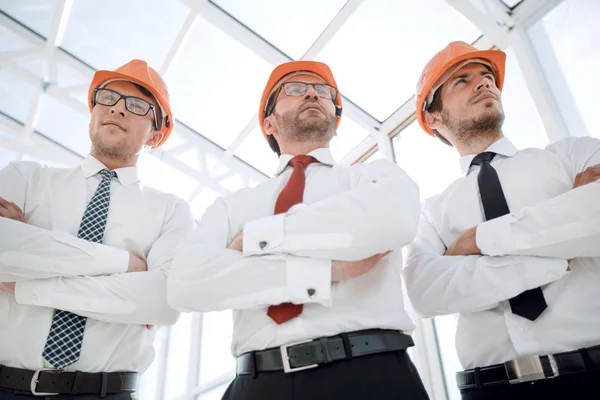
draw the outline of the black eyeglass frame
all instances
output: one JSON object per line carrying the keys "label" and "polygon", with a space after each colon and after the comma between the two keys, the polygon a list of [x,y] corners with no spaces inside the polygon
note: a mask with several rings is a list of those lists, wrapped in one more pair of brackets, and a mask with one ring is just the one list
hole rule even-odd
{"label": "black eyeglass frame", "polygon": [[[294,83],[301,84],[305,85],[305,89],[302,94],[294,95],[289,95],[285,92],[287,96],[293,97],[297,97],[305,95],[307,90],[308,90],[308,86],[313,86],[318,95],[318,92],[315,86],[322,86],[327,87],[334,90],[333,91],[334,96],[331,99],[334,104],[339,94],[339,90],[335,87],[328,84],[322,83],[310,83],[295,81],[291,81],[282,83],[276,91],[272,93],[267,102],[267,105],[265,109],[264,118],[266,118],[272,114],[274,110],[279,94],[284,87],[288,84]],[[319,93],[319,97],[326,99],[328,98],[321,96]]]}
{"label": "black eyeglass frame", "polygon": [[[156,107],[152,104],[146,100],[136,96],[132,96],[124,95],[116,91],[110,89],[104,88],[95,88],[93,94],[93,101],[92,105],[94,106],[97,104],[110,107],[115,106],[123,98],[125,102],[125,106],[127,110],[135,115],[142,116],[146,115],[152,110],[154,118],[154,125],[156,130],[160,130],[156,113]],[[141,114],[134,111],[129,108],[127,99],[129,98],[136,99],[148,104],[149,108],[145,113]],[[120,97],[112,104],[106,104],[101,102],[97,100],[98,93],[102,91],[107,92],[112,92]]]}

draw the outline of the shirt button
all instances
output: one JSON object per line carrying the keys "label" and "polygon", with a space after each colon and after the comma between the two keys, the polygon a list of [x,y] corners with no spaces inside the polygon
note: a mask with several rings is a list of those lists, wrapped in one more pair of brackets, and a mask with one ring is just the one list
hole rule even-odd
{"label": "shirt button", "polygon": [[259,242],[259,246],[263,251],[266,248],[268,243],[265,241],[261,241]]}
{"label": "shirt button", "polygon": [[37,296],[33,295],[31,297],[31,303],[33,304],[37,304]]}
{"label": "shirt button", "polygon": [[307,291],[307,292],[309,296],[309,297],[313,297],[315,295],[316,291],[315,289],[311,288],[310,287]]}
{"label": "shirt button", "polygon": [[518,327],[517,330],[518,333],[521,334],[525,331],[524,330],[522,327]]}
{"label": "shirt button", "polygon": [[553,273],[549,272],[547,272],[546,275],[547,278],[554,278],[555,276]]}

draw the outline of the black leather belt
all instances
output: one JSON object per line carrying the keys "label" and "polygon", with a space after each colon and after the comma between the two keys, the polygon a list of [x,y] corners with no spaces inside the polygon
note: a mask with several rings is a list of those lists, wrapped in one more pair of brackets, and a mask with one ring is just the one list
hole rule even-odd
{"label": "black leather belt", "polygon": [[135,392],[137,384],[137,372],[92,373],[80,372],[66,372],[50,369],[43,369],[35,371],[5,366],[0,365],[0,388],[30,392],[34,395],[45,396],[60,394],[68,394],[72,395],[83,394],[98,394],[102,396],[113,393],[130,392]]}
{"label": "black leather belt", "polygon": [[545,355],[541,356],[534,355],[521,357],[501,364],[462,371],[455,374],[459,390],[507,384],[512,384],[552,378],[562,375],[583,372],[591,369],[600,368],[600,346],[592,347],[569,352]]}
{"label": "black leather belt", "polygon": [[411,337],[399,331],[389,330],[372,329],[342,334],[330,337],[316,339],[304,342],[291,344],[265,350],[245,353],[237,358],[237,375],[254,374],[258,372],[281,371],[288,373],[316,367],[322,364],[377,353],[403,350],[415,345]]}

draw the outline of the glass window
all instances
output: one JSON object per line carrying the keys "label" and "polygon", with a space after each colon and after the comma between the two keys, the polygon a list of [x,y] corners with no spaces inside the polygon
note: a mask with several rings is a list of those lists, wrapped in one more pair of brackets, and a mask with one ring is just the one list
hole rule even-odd
{"label": "glass window", "polygon": [[[18,159],[18,152],[11,149],[5,148],[4,146],[0,146],[0,169],[2,169],[7,166],[10,162],[17,161]],[[4,140],[1,136],[0,139],[0,144],[3,139]]]}
{"label": "glass window", "polygon": [[22,123],[26,122],[28,118],[30,109],[32,104],[35,99],[36,88],[33,86],[4,69],[0,68],[0,110],[6,114]]}
{"label": "glass window", "polygon": [[350,117],[344,116],[341,120],[337,135],[332,140],[330,145],[332,154],[334,159],[339,162],[345,156],[366,138],[369,136],[369,133],[359,125],[349,118]]}
{"label": "glass window", "polygon": [[378,150],[377,150],[363,162],[366,162],[364,163],[371,162],[377,160],[383,159],[382,153]]}
{"label": "glass window", "polygon": [[231,343],[233,331],[233,323],[231,311],[223,311],[219,312],[203,313],[202,330],[201,355],[199,377],[199,384],[203,384],[219,378],[230,373],[232,380],[235,374],[235,370],[236,362],[231,352]]}
{"label": "glass window", "polygon": [[194,215],[197,220],[200,220],[202,216],[208,207],[213,204],[218,197],[220,197],[219,193],[207,187],[203,187],[200,193],[190,202],[190,206]]}
{"label": "glass window", "polygon": [[450,41],[459,40],[472,42],[479,37],[479,32],[471,23],[444,0],[417,1],[376,0],[363,2],[316,58],[330,65],[342,93],[378,119],[383,120],[414,94],[417,80],[425,64],[433,54],[441,49]]}
{"label": "glass window", "polygon": [[139,399],[150,400],[163,400],[163,394],[158,392],[163,388],[164,379],[163,371],[166,361],[165,356],[167,349],[168,343],[169,327],[158,327],[157,330],[153,345],[154,349],[155,357],[152,363],[146,371],[139,377],[137,394]]}
{"label": "glass window", "polygon": [[[600,69],[600,51],[598,51],[598,39],[600,35],[600,3],[594,0],[570,0],[561,2],[539,22],[531,28],[530,32],[533,43],[560,107],[561,111],[576,114],[572,117],[584,120],[582,128],[588,132],[570,132],[574,136],[590,135],[600,138],[600,121],[597,117],[598,97],[600,90],[600,77],[597,73]],[[562,74],[562,80],[566,80],[566,87],[563,92],[563,85],[553,84],[554,78],[557,74]],[[575,107],[564,102],[567,98],[575,103]]]}
{"label": "glass window", "polygon": [[503,127],[503,132],[519,150],[530,147],[543,148],[548,144],[548,138],[544,127],[536,108],[535,104],[527,87],[527,83],[520,68],[513,50],[509,48],[506,51],[507,55],[506,66],[505,82],[502,95],[502,101],[505,113],[505,121]]}
{"label": "glass window", "polygon": [[455,347],[455,335],[457,324],[457,315],[447,315],[434,318],[434,322],[443,371],[449,400],[460,400],[461,396],[456,384],[456,372],[462,370]]}
{"label": "glass window", "polygon": [[30,0],[24,1],[4,0],[0,0],[0,9],[44,37],[48,37],[54,15],[58,4],[57,0]]}
{"label": "glass window", "polygon": [[[56,66],[56,77],[51,77],[52,83],[58,87],[63,87],[77,85],[82,85],[77,94],[84,105],[87,105],[87,90],[92,78],[92,71],[88,75],[84,75],[79,71],[56,59],[53,60]],[[26,57],[21,59],[17,58],[16,64],[40,78],[41,81],[44,71],[44,61],[41,57],[31,58]]]}
{"label": "glass window", "polygon": [[346,2],[346,0],[331,0],[327,1],[315,0],[304,0],[301,4],[296,2],[284,2],[276,0],[242,1],[234,0],[215,0],[216,4],[293,59],[300,59],[316,40]]}
{"label": "glass window", "polygon": [[186,393],[188,386],[190,360],[194,355],[190,353],[193,347],[191,342],[194,338],[192,337],[194,318],[195,313],[182,313],[176,324],[170,327],[170,331],[168,345],[168,352],[165,381],[164,394],[165,400],[175,399]]}
{"label": "glass window", "polygon": [[41,99],[41,103],[38,110],[36,129],[40,132],[68,148],[82,155],[86,155],[90,151],[91,143],[89,137],[89,115],[84,115],[78,112],[51,96],[43,94]]}
{"label": "glass window", "polygon": [[190,30],[188,37],[166,75],[172,99],[172,107],[178,119],[215,143],[224,148],[228,147],[235,138],[256,114],[264,86],[273,67],[224,32],[199,16]]}
{"label": "glass window", "polygon": [[101,3],[84,1],[73,1],[70,17],[66,27],[61,47],[97,69],[113,69],[135,58],[146,60],[154,68],[159,70],[189,12],[189,8],[179,1],[159,0],[132,0],[128,1],[106,0]]}
{"label": "glass window", "polygon": [[234,154],[238,157],[259,170],[269,176],[273,176],[278,164],[278,157],[271,149],[267,141],[262,134],[261,128],[257,125],[254,130],[250,133],[237,149]]}
{"label": "glass window", "polygon": [[146,185],[168,193],[173,193],[183,199],[187,199],[200,183],[195,179],[155,157],[147,153],[143,153],[140,158],[138,163],[140,180]]}
{"label": "glass window", "polygon": [[[2,33],[0,36],[0,52],[19,51],[31,47],[31,45],[23,38],[19,36],[15,33],[5,28],[2,28]],[[8,1],[4,0],[0,0],[0,9],[4,10],[4,4]],[[12,4],[24,4],[15,2]]]}
{"label": "glass window", "polygon": [[454,149],[444,144],[440,141],[424,132],[416,121],[415,121],[392,140],[397,164],[419,185],[421,198],[424,199],[432,196],[442,191],[454,180],[460,176],[460,168],[458,162],[458,155]]}

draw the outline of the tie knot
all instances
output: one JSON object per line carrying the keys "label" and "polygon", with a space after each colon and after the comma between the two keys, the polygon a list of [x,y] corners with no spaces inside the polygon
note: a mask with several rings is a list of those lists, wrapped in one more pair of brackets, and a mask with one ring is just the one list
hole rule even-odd
{"label": "tie knot", "polygon": [[479,154],[472,160],[471,165],[471,166],[476,165],[480,165],[484,163],[490,163],[495,156],[497,154],[493,152],[484,152]]}
{"label": "tie knot", "polygon": [[107,169],[103,169],[98,173],[102,176],[102,180],[112,180],[112,178],[116,178],[117,177],[117,173],[115,171],[111,171]]}
{"label": "tie knot", "polygon": [[294,169],[297,165],[301,165],[303,169],[308,165],[314,162],[317,162],[317,160],[311,156],[305,155],[299,155],[295,156],[290,160],[288,164],[292,166]]}

